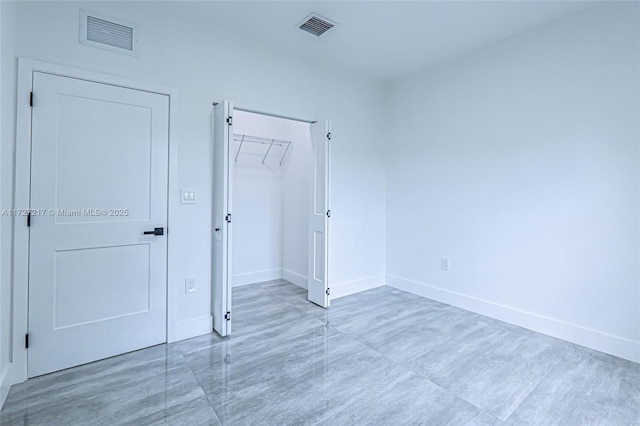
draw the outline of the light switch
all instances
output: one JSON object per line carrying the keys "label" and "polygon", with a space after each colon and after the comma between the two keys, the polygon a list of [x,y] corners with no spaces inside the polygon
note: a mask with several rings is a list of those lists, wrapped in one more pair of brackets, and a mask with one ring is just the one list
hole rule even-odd
{"label": "light switch", "polygon": [[182,188],[180,194],[180,199],[182,204],[194,204],[198,201],[196,201],[197,196],[197,192],[195,189],[189,188]]}

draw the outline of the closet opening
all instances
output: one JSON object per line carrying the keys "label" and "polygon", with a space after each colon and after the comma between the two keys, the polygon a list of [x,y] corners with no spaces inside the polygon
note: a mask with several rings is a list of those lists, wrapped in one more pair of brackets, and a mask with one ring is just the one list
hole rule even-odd
{"label": "closet opening", "polygon": [[309,236],[309,211],[311,207],[311,182],[314,163],[309,123],[236,110],[234,114],[232,144],[233,171],[232,186],[233,199],[231,205],[233,215],[232,256],[231,277],[232,281],[235,329],[241,331],[245,322],[265,321],[265,315],[286,316],[288,308],[311,304],[307,299],[307,287]]}
{"label": "closet opening", "polygon": [[330,121],[320,121],[311,123],[247,111],[234,110],[232,102],[226,100],[214,105],[213,119],[214,175],[212,265],[212,313],[214,330],[223,337],[246,325],[267,324],[270,320],[285,321],[301,309],[329,308],[330,300],[328,250],[329,233]]}

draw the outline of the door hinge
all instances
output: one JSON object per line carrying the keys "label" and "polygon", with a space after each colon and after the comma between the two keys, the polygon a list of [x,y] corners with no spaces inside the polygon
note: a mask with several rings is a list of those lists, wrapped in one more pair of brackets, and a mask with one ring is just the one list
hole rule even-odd
{"label": "door hinge", "polygon": [[230,116],[228,117],[227,117],[226,121],[229,126],[231,126],[233,121],[231,116]]}
{"label": "door hinge", "polygon": [[29,99],[29,103],[30,107],[33,107],[33,92],[30,92]]}
{"label": "door hinge", "polygon": [[30,227],[31,225],[31,213],[28,213],[27,216],[27,227]]}
{"label": "door hinge", "polygon": [[229,312],[227,312],[224,317],[226,319],[224,320],[230,321],[231,319],[231,313]]}
{"label": "door hinge", "polygon": [[326,295],[330,295],[330,288],[327,288],[326,291]]}
{"label": "door hinge", "polygon": [[231,223],[231,214],[227,214],[225,217],[225,219],[227,223]]}
{"label": "door hinge", "polygon": [[330,140],[331,140],[331,135],[330,131],[327,135],[327,139]]}
{"label": "door hinge", "polygon": [[25,349],[28,349],[29,347],[29,336],[28,332],[25,336]]}
{"label": "door hinge", "polygon": [[326,215],[329,219],[331,216],[331,210],[327,210]]}

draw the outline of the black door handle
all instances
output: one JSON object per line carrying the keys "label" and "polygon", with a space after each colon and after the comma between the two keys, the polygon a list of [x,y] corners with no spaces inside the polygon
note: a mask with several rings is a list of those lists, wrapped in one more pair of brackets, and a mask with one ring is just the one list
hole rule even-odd
{"label": "black door handle", "polygon": [[156,227],[153,231],[144,231],[143,234],[146,235],[151,235],[160,236],[164,235],[164,228],[160,227]]}

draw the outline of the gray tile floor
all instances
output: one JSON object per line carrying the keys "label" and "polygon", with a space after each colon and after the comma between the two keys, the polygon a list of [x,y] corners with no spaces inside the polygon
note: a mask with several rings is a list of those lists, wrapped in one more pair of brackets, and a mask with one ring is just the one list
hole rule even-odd
{"label": "gray tile floor", "polygon": [[640,425],[640,365],[577,346],[386,286],[334,301],[329,311],[307,303],[305,291],[282,280],[234,288],[234,334],[225,340],[212,334],[173,344],[162,345],[36,378],[13,387],[0,416],[1,425],[114,425],[118,424],[215,425],[308,425],[401,425],[405,424],[450,425]]}

